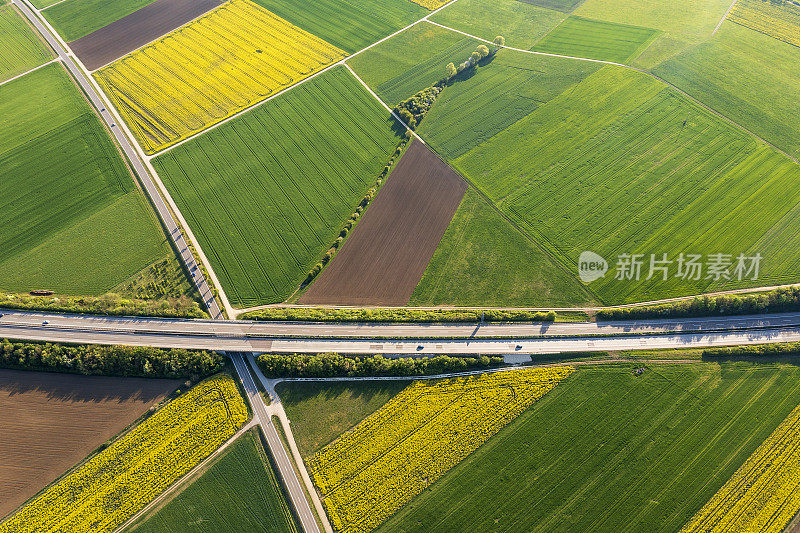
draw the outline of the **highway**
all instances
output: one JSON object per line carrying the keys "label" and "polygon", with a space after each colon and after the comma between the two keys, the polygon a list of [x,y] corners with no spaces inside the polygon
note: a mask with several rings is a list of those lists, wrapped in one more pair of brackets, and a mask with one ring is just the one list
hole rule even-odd
{"label": "highway", "polygon": [[164,347],[209,349],[223,351],[306,353],[330,352],[434,355],[439,354],[532,354],[568,352],[715,346],[775,342],[800,341],[800,312],[757,316],[588,323],[524,324],[373,324],[283,323],[168,319],[55,314],[0,310],[0,338],[62,342],[141,345]]}
{"label": "highway", "polygon": [[222,314],[202,271],[198,266],[175,220],[153,181],[142,160],[110,113],[81,69],[70,55],[37,16],[25,0],[11,0],[34,26],[55,52],[60,60],[72,75],[92,104],[131,164],[163,223],[166,230],[198,290],[212,318],[221,318]]}

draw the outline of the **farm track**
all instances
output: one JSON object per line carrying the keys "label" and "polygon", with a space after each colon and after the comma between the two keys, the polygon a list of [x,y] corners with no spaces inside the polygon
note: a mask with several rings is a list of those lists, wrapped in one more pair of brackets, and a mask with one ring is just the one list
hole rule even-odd
{"label": "farm track", "polygon": [[391,174],[349,239],[327,268],[300,299],[301,304],[388,305],[403,305],[407,304],[453,216],[467,188],[466,182],[422,143],[415,140]]}
{"label": "farm track", "polygon": [[70,47],[83,64],[91,71],[122,57],[131,52],[189,22],[223,3],[222,0],[156,0],[156,1],[106,26],[70,43]]}

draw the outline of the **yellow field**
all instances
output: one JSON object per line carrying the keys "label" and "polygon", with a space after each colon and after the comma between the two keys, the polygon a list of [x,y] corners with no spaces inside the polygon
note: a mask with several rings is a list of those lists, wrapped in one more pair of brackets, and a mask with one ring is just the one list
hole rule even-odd
{"label": "yellow field", "polygon": [[800,46],[800,6],[787,2],[775,4],[765,0],[739,0],[729,15],[728,20],[796,46]]}
{"label": "yellow field", "polygon": [[231,0],[202,17],[145,47],[97,71],[94,76],[111,99],[146,152],[153,153],[208,127],[288,86],[301,80],[344,57],[344,52],[247,0]]}
{"label": "yellow field", "polygon": [[748,459],[704,507],[682,529],[683,533],[735,531],[740,533],[749,532],[780,532],[800,509],[800,407],[797,407]]}
{"label": "yellow field", "polygon": [[451,1],[452,0],[410,0],[417,4],[430,10],[434,10],[442,6]]}
{"label": "yellow field", "polygon": [[340,532],[366,532],[376,527],[500,430],[573,371],[572,366],[546,369],[531,369],[433,381],[418,381],[409,386],[351,431],[323,449],[309,461],[310,470],[324,498],[324,503],[334,528]]}
{"label": "yellow field", "polygon": [[0,533],[21,533],[49,531],[67,531],[74,533],[112,531],[141,509],[172,483],[195,466],[234,434],[247,418],[247,409],[234,381],[229,375],[222,374],[203,381],[144,421],[137,427],[80,467],[50,487],[0,526]]}

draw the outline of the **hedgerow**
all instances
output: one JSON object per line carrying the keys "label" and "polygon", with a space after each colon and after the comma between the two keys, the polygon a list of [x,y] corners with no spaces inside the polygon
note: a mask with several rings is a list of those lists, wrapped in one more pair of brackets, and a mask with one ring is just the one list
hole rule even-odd
{"label": "hedgerow", "polygon": [[208,316],[199,306],[197,302],[187,297],[158,299],[160,300],[127,298],[111,293],[96,297],[35,296],[19,294],[0,293],[0,308],[63,312],[120,316],[155,316],[173,318],[203,318]]}
{"label": "hedgerow", "polygon": [[459,323],[494,322],[554,322],[558,316],[555,311],[498,310],[432,309],[434,310],[395,308],[373,309],[365,308],[343,308],[339,309],[319,308],[298,308],[276,307],[263,309],[242,314],[237,318],[260,321],[307,321],[330,322],[397,322],[404,323],[427,322]]}

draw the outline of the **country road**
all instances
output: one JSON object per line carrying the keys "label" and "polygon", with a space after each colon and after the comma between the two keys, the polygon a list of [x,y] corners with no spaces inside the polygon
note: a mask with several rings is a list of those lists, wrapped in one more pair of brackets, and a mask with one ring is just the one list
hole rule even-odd
{"label": "country road", "polygon": [[221,318],[222,314],[202,271],[198,266],[172,214],[158,190],[139,155],[112,116],[88,79],[72,57],[36,15],[26,0],[11,0],[43,37],[74,78],[97,111],[132,166],[156,210],[163,224],[201,296],[212,318]]}
{"label": "country road", "polygon": [[589,351],[719,346],[724,345],[800,341],[800,312],[758,316],[584,323],[527,324],[387,324],[272,323],[236,321],[187,320],[55,314],[0,310],[0,338],[106,344],[122,344],[253,352],[313,353],[324,352],[433,355],[440,354],[532,354]]}

